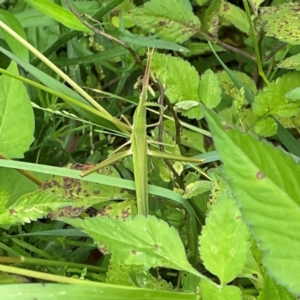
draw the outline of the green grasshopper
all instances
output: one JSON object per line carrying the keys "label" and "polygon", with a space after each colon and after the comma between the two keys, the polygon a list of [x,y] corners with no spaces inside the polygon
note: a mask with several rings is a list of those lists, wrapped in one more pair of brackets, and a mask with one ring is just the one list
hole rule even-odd
{"label": "green grasshopper", "polygon": [[130,149],[119,153],[115,153],[102,162],[90,169],[81,173],[81,176],[85,176],[94,172],[112,163],[129,155],[133,154],[133,161],[137,203],[138,213],[147,216],[149,212],[148,195],[148,155],[161,158],[196,163],[203,163],[204,160],[182,156],[159,151],[153,151],[148,148],[148,140],[147,131],[146,114],[148,91],[150,88],[149,83],[151,71],[151,61],[154,49],[153,51],[148,51],[148,57],[146,67],[142,81],[142,90],[139,98],[139,102],[134,114],[130,141],[126,143],[115,151],[116,152],[125,146],[131,143]]}

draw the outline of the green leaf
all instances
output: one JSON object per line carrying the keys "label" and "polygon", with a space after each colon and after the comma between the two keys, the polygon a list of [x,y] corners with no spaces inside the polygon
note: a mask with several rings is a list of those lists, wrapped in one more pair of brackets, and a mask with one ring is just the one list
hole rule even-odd
{"label": "green leaf", "polygon": [[[76,179],[65,177],[53,176],[53,178],[48,180],[42,185],[38,189],[48,192],[67,200],[71,200],[73,205],[62,208],[51,214],[51,218],[55,219],[59,217],[75,217],[79,215],[88,208],[96,204],[112,200],[126,199],[131,198],[127,191],[118,187],[108,186]],[[110,176],[112,178],[119,177],[119,173],[113,172],[114,169],[110,166],[101,169],[101,174]],[[71,166],[71,169],[82,170],[87,165],[81,165],[78,164]]]}
{"label": "green leaf", "polygon": [[200,195],[210,190],[211,189],[211,185],[210,181],[200,180],[188,184],[185,189],[183,197],[185,199],[189,199],[198,195]]}
{"label": "green leaf", "polygon": [[[5,41],[8,45],[14,54],[23,59],[24,61],[29,62],[29,51],[14,38],[9,34],[5,31],[0,29],[0,34],[2,33]],[[24,30],[19,22],[15,16],[8,11],[7,11],[0,9],[0,20],[2,21],[21,36],[23,38],[27,41],[27,38]]]}
{"label": "green leaf", "polygon": [[[34,117],[33,112],[27,92],[23,84],[19,81],[5,75],[0,76],[0,88],[1,92],[0,103],[0,152],[11,158],[23,158],[24,152],[27,151],[34,138],[33,136],[34,130]],[[14,74],[19,75],[17,66],[15,62],[11,62],[11,63],[7,70]]]}
{"label": "green leaf", "polygon": [[[247,258],[246,262],[242,271],[239,275],[238,277],[245,278],[249,278],[258,290],[261,290],[264,284],[264,277],[260,269],[261,261],[258,261],[254,256],[254,251],[260,251],[257,249],[253,250],[255,248],[251,247],[248,252]],[[256,241],[253,242],[256,243]]]}
{"label": "green leaf", "polygon": [[144,217],[139,215],[133,219],[128,217],[125,221],[102,217],[94,218],[87,218],[83,220],[63,218],[61,220],[77,228],[79,228],[93,238],[95,242],[103,242],[111,253],[123,264],[130,265],[138,265],[145,266],[146,268],[163,266],[189,272],[199,276],[199,274],[189,263],[186,257],[184,248],[177,231],[173,227],[169,227],[167,223],[152,216]]}
{"label": "green leaf", "polygon": [[296,101],[300,100],[300,87],[296,87],[298,88],[295,88],[289,91],[285,96],[287,98],[292,101]]}
{"label": "green leaf", "polygon": [[92,31],[80,22],[79,20],[74,14],[58,5],[50,1],[46,0],[38,0],[40,1],[32,0],[23,0],[27,3],[39,11],[51,18],[59,22],[70,29],[80,31],[87,32],[91,33]]}
{"label": "green leaf", "polygon": [[1,208],[0,209],[0,226],[6,228],[13,225],[17,225],[26,223],[30,223],[30,221],[46,216],[47,214],[60,208],[71,204],[71,202],[63,199],[55,195],[55,194],[38,191],[36,191],[29,194],[23,196],[11,206],[7,208],[5,208],[8,198],[2,192],[0,195]]}
{"label": "green leaf", "polygon": [[143,4],[143,7],[137,7],[123,17],[140,27],[147,32],[150,32],[158,35],[161,39],[182,43],[189,39],[192,36],[200,30],[200,22],[199,20],[188,7],[177,0],[166,0],[162,1],[158,0],[152,0]]}
{"label": "green leaf", "polygon": [[300,3],[287,3],[275,6],[270,6],[262,7],[260,11],[261,21],[262,19],[263,28],[267,36],[276,38],[281,41],[288,43],[292,45],[299,45],[300,34],[299,29],[299,17],[298,13],[300,8]]}
{"label": "green leaf", "polygon": [[73,90],[57,80],[28,63],[24,61],[5,49],[0,46],[0,51],[10,58],[16,62],[46,86],[53,90],[63,94],[74,99],[80,103],[76,104],[68,102],[72,108],[80,114],[84,116],[89,120],[94,123],[99,124],[104,127],[112,129],[117,130],[115,126],[110,122],[104,119],[95,116],[95,114],[91,113],[85,109],[83,109],[79,104],[85,104],[92,108],[91,104],[85,99]]}
{"label": "green leaf", "polygon": [[288,288],[292,293],[300,293],[300,279],[299,275],[300,263],[300,254],[298,250],[300,246],[300,202],[299,198],[300,192],[299,180],[300,176],[300,166],[296,165],[292,157],[264,142],[259,142],[252,137],[229,128],[224,129],[215,115],[206,111],[206,117],[213,134],[215,143],[225,167],[226,174],[231,181],[232,188],[236,196],[236,200],[241,207],[242,215],[254,237],[258,242],[260,248],[263,252],[263,262],[269,273],[280,284]]}
{"label": "green leaf", "polygon": [[245,12],[243,10],[236,6],[226,1],[222,0],[223,4],[221,9],[220,12],[220,16],[221,16],[228,22],[233,25],[241,31],[248,34],[249,32],[249,25],[247,21],[247,17]]}
{"label": "green leaf", "polygon": [[255,82],[246,74],[242,72],[231,70],[230,71],[231,75],[236,77],[239,81],[240,85],[239,87],[233,80],[229,73],[226,71],[222,71],[217,73],[218,78],[223,92],[224,93],[234,99],[240,97],[240,89],[243,87],[246,93],[246,87],[249,92],[250,92],[254,94],[258,91],[257,90]]}
{"label": "green leaf", "polygon": [[[153,55],[151,69],[156,75],[157,79],[161,82],[165,89],[165,93],[166,95],[172,103],[175,103],[186,100],[191,101],[189,100],[199,101],[198,92],[199,77],[196,70],[189,62],[177,57],[173,57],[169,55],[161,54],[155,52]],[[194,107],[186,111],[182,111],[182,114],[190,118],[200,118],[201,116],[200,107]]]}
{"label": "green leaf", "polygon": [[294,296],[288,292],[285,288],[275,283],[270,276],[266,275],[265,282],[265,283],[257,299],[258,300],[271,300],[269,299],[276,300],[283,300],[281,299],[288,300],[296,300],[297,298],[298,297]]}
{"label": "green leaf", "polygon": [[256,14],[257,14],[259,6],[265,1],[263,0],[249,0],[249,2],[252,8],[255,13]]}
{"label": "green leaf", "polygon": [[199,242],[201,259],[202,259],[207,270],[219,277],[222,287],[233,280],[242,270],[245,264],[249,247],[248,242],[248,233],[246,225],[241,218],[241,214],[236,205],[235,201],[229,197],[227,192],[213,207],[206,220],[206,224],[203,228]]}
{"label": "green leaf", "polygon": [[290,72],[277,79],[275,82],[272,82],[266,87],[262,90],[260,90],[254,100],[253,106],[253,110],[257,117],[261,117],[273,114],[283,117],[291,117],[297,115],[299,112],[300,102],[290,101],[286,96],[287,93],[291,91],[291,90],[300,86],[300,72]]}
{"label": "green leaf", "polygon": [[[181,133],[181,143],[182,145],[196,150],[202,153],[206,152],[204,145],[204,136],[201,134],[197,132],[191,131],[193,130],[188,130],[184,128],[182,128]],[[175,129],[174,122],[170,120],[166,120],[165,122],[164,120],[164,131],[166,132],[173,137],[174,141],[175,139],[176,131]]]}
{"label": "green leaf", "polygon": [[254,129],[256,133],[263,137],[270,137],[277,134],[278,124],[274,118],[272,118],[268,117],[268,118],[261,120],[257,121],[255,124]]}
{"label": "green leaf", "polygon": [[221,99],[222,89],[221,91],[220,83],[218,79],[218,76],[211,70],[209,69],[205,71],[205,72],[201,77],[199,84],[198,90],[198,94],[200,99],[206,106],[207,107],[211,109],[214,108],[220,103]]}
{"label": "green leaf", "polygon": [[200,291],[202,298],[200,299],[205,300],[240,300],[241,298],[241,293],[240,289],[235,286],[224,286],[223,288],[213,283],[208,280],[201,280],[200,285]]}
{"label": "green leaf", "polygon": [[[15,202],[22,196],[33,191],[37,188],[37,185],[30,180],[22,174],[15,170],[11,169],[4,168],[0,168],[0,178],[5,178],[5,180],[0,180],[0,189],[5,189],[9,194],[9,199],[7,205],[9,206],[13,204]],[[31,172],[41,180],[45,180],[47,179],[51,176],[50,175],[40,174],[41,173]]]}
{"label": "green leaf", "polygon": [[218,34],[219,25],[220,17],[220,10],[223,2],[219,0],[213,0],[208,7],[205,12],[204,19],[205,20],[204,25],[205,26],[207,31],[213,36],[217,36]]}
{"label": "green leaf", "polygon": [[277,66],[280,68],[287,69],[293,69],[299,71],[300,69],[300,54],[298,54],[289,57],[280,62]]}

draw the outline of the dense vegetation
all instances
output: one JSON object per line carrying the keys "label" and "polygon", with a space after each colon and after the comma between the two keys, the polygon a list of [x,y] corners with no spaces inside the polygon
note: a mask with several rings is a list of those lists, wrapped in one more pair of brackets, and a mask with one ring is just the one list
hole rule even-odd
{"label": "dense vegetation", "polygon": [[105,0],[99,1],[77,0],[0,0],[0,284],[0,293],[7,299],[174,299],[233,300],[298,299],[300,294],[300,170],[299,166],[300,154],[300,26],[298,1],[228,0]]}

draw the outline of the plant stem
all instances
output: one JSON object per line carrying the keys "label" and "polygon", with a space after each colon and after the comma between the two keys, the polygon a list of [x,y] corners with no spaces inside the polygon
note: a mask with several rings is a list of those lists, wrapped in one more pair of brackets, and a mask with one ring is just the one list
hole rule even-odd
{"label": "plant stem", "polygon": [[256,58],[259,74],[267,85],[269,84],[269,82],[264,73],[262,65],[262,61],[258,45],[258,43],[255,32],[253,23],[251,18],[251,14],[249,6],[247,0],[243,0],[243,2],[245,9],[248,21],[250,28],[250,35],[252,39],[254,46]]}
{"label": "plant stem", "polygon": [[37,265],[55,267],[59,267],[64,268],[65,266],[73,268],[77,268],[81,269],[86,268],[90,271],[102,273],[106,272],[107,270],[106,268],[89,265],[77,263],[61,261],[57,261],[42,259],[33,258],[21,256],[19,257],[6,257],[0,256],[0,263],[19,264]]}
{"label": "plant stem", "polygon": [[[16,171],[17,171],[22,174],[22,175],[26,177],[37,185],[40,186],[44,183],[37,177],[33,174],[25,170],[16,169]],[[7,160],[11,160],[10,158],[1,153],[0,154],[0,158]]]}

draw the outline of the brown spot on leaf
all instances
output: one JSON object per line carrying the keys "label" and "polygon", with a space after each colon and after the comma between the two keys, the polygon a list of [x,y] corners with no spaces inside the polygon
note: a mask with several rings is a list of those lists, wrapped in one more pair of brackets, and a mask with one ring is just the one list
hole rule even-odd
{"label": "brown spot on leaf", "polygon": [[132,254],[135,255],[138,253],[134,250],[132,250]]}
{"label": "brown spot on leaf", "polygon": [[261,180],[265,178],[265,176],[263,172],[262,171],[258,171],[260,172],[257,172],[256,177],[257,179]]}
{"label": "brown spot on leaf", "polygon": [[10,209],[12,210],[9,210],[9,214],[10,216],[18,214],[16,213],[18,212],[14,209]]}

